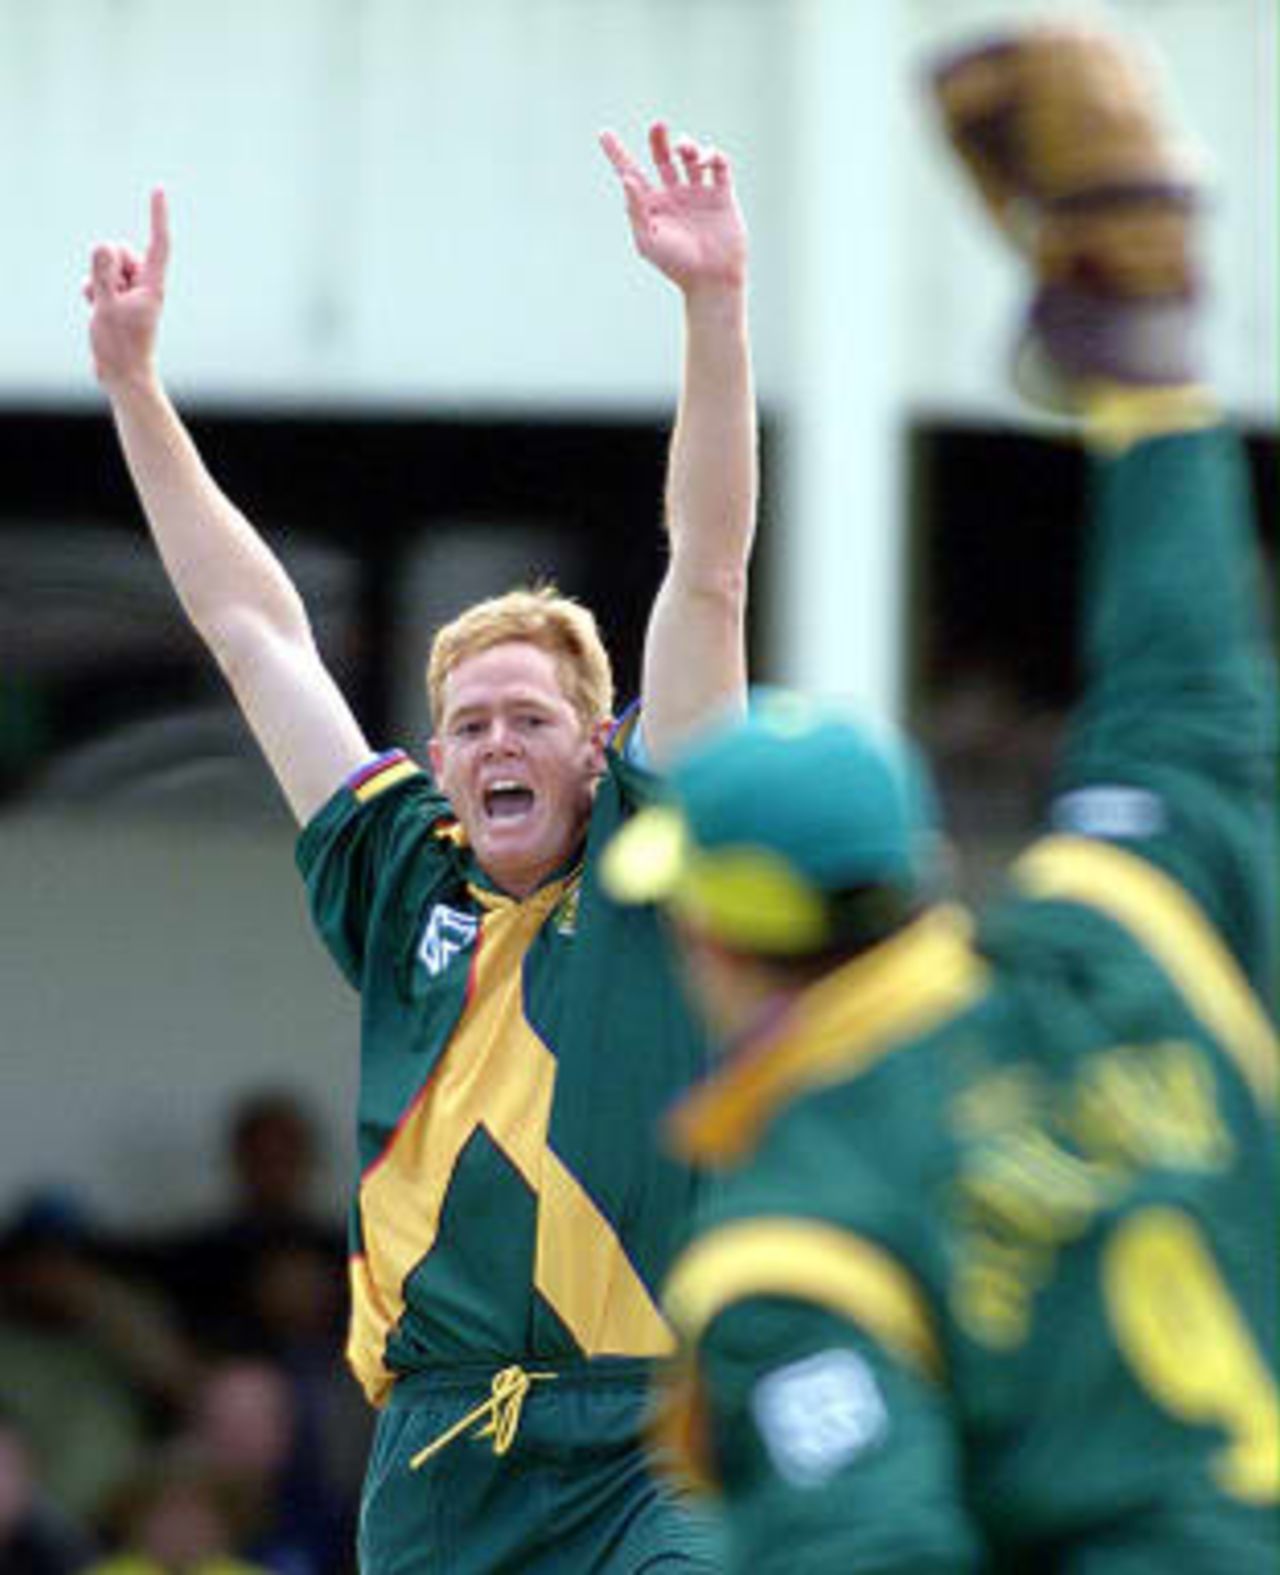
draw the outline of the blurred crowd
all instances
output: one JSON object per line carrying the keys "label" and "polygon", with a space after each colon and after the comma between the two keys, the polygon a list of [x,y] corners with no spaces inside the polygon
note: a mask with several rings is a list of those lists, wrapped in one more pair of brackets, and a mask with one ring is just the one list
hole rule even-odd
{"label": "blurred crowd", "polygon": [[341,1359],[346,1309],[345,1246],[340,1224],[316,1211],[312,1197],[320,1159],[317,1129],[303,1103],[288,1090],[255,1091],[234,1108],[225,1134],[231,1192],[220,1213],[188,1227],[133,1237],[103,1229],[79,1197],[45,1189],[20,1199],[0,1230],[0,1575],[253,1575],[345,1575],[354,1568],[354,1521],[370,1426],[367,1407]]}

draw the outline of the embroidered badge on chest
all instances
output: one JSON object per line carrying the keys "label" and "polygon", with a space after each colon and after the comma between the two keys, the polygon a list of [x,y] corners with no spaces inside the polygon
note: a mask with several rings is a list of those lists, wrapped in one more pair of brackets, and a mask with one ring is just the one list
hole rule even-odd
{"label": "embroidered badge on chest", "polygon": [[478,916],[439,903],[432,908],[416,954],[433,977],[439,975],[457,955],[472,947],[479,930]]}
{"label": "embroidered badge on chest", "polygon": [[573,937],[577,931],[581,892],[581,876],[571,882],[564,896],[553,912],[553,922],[557,933],[562,937],[569,938]]}

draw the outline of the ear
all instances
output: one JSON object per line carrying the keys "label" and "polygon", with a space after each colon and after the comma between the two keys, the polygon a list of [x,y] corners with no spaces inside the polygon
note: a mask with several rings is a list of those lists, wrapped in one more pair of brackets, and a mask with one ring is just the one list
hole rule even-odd
{"label": "ear", "polygon": [[437,736],[433,735],[428,741],[427,751],[432,775],[438,785],[442,769],[443,759],[443,748]]}
{"label": "ear", "polygon": [[592,775],[602,775],[605,769],[605,756],[608,740],[615,724],[613,718],[607,717],[599,720],[589,729],[586,740],[590,756]]}

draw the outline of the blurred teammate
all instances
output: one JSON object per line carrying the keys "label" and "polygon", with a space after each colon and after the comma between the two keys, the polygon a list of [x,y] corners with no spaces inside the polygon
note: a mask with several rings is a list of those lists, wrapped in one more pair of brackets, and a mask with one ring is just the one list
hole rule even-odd
{"label": "blurred teammate", "polygon": [[469,609],[436,637],[427,674],[433,725],[428,770],[399,750],[375,754],[321,661],[297,593],[266,544],[211,480],[161,386],[154,355],[170,247],[164,197],[156,193],[146,256],[112,245],[95,248],[87,291],[94,363],[161,557],[189,617],[222,668],[303,830],[297,854],[319,930],[363,1001],[359,1139],[362,1174],[353,1210],[351,1364],[381,1415],[365,1491],[360,1542],[366,1572],[706,1569],[705,1533],[648,1471],[638,1432],[649,1364],[672,1344],[654,1292],[692,1196],[689,1172],[652,1152],[655,1115],[702,1064],[703,1040],[681,1005],[656,921],[616,907],[597,886],[594,850],[649,788],[639,760],[660,767],[690,727],[744,696],[744,595],[756,500],[755,420],[746,327],[746,236],[724,156],[652,129],[652,179],[610,133],[601,140],[623,188],[637,249],[683,293],[686,366],[666,485],[670,558],[646,634],[639,744],[613,736],[610,665],[589,612],[550,590],[513,592]]}
{"label": "blurred teammate", "polygon": [[1195,193],[1138,60],[1109,37],[1057,28],[1006,39],[951,61],[936,80],[950,132],[992,205],[1028,237],[1038,288],[1019,371],[1024,387],[1082,413],[1094,463],[1083,652],[1087,683],[1070,734],[1050,831],[1013,866],[1009,891],[977,924],[931,897],[929,784],[907,748],[801,696],[766,696],[752,718],[712,730],[673,765],[666,802],[631,821],[604,860],[605,883],[623,897],[668,906],[697,992],[725,1046],[723,1064],[680,1105],[671,1128],[677,1150],[723,1180],[664,1292],[683,1347],[666,1430],[726,1508],[733,1569],[760,1575],[1006,1571],[1042,1575],[1231,1575],[1277,1567],[1280,1436],[1276,1381],[1276,1034],[1264,1002],[1276,936],[1276,685],[1256,607],[1258,582],[1240,457],[1198,381]]}

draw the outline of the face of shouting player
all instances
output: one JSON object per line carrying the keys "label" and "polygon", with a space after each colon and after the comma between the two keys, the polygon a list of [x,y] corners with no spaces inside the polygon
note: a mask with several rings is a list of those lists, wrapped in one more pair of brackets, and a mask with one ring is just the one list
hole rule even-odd
{"label": "face of shouting player", "polygon": [[440,730],[430,743],[430,758],[437,783],[449,799],[480,865],[499,888],[516,897],[527,896],[570,857],[584,835],[597,780],[604,767],[605,720],[588,731],[564,693],[552,654],[526,642],[510,640],[463,659],[445,676]]}

